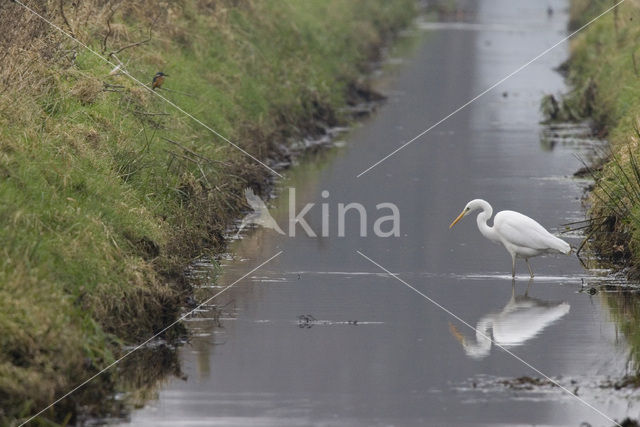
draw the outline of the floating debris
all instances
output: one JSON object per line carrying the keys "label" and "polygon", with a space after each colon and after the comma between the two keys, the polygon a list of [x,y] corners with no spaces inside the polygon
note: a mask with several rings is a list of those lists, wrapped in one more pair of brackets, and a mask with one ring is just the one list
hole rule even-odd
{"label": "floating debris", "polygon": [[298,327],[303,328],[310,328],[314,326],[328,326],[349,325],[353,326],[362,325],[383,324],[385,322],[365,321],[353,320],[341,321],[319,320],[313,316],[309,314],[305,314],[297,316],[297,323]]}
{"label": "floating debris", "polygon": [[316,321],[315,317],[311,315],[299,315],[298,318],[298,326],[301,328],[311,328]]}
{"label": "floating debris", "polygon": [[499,380],[498,383],[508,387],[508,388],[516,390],[532,390],[538,387],[558,387],[557,383],[545,378],[536,378],[528,376],[523,376],[517,378],[511,379],[507,379]]}

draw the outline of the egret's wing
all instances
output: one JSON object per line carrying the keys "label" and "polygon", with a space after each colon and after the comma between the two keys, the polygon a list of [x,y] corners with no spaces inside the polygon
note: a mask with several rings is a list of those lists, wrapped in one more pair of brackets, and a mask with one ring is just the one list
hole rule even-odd
{"label": "egret's wing", "polygon": [[244,193],[248,204],[256,211],[266,210],[267,208],[265,204],[261,199],[260,197],[256,196],[251,188],[246,188]]}
{"label": "egret's wing", "polygon": [[553,249],[565,252],[564,244],[568,246],[565,242],[549,233],[543,226],[531,218],[517,212],[511,211],[502,211],[497,214],[494,221],[494,226],[502,238],[508,242],[517,246],[540,250],[546,250]]}

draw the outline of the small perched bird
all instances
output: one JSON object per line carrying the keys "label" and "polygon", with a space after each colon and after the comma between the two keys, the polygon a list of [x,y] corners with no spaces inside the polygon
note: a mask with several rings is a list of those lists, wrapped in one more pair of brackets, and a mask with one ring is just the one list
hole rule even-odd
{"label": "small perched bird", "polygon": [[164,72],[160,71],[153,77],[152,84],[152,90],[154,90],[157,88],[161,88],[162,84],[164,83],[165,77],[168,77],[168,75],[163,73]]}
{"label": "small perched bird", "polygon": [[528,262],[528,258],[547,253],[560,252],[568,255],[571,251],[570,245],[565,241],[554,236],[535,220],[518,212],[505,210],[496,214],[491,228],[486,222],[492,217],[493,209],[489,203],[481,199],[474,199],[468,203],[456,219],[451,223],[450,228],[467,215],[476,210],[482,209],[477,218],[477,225],[482,235],[496,243],[502,243],[512,258],[512,277],[515,277],[515,265],[516,257],[525,259],[531,278],[534,275]]}

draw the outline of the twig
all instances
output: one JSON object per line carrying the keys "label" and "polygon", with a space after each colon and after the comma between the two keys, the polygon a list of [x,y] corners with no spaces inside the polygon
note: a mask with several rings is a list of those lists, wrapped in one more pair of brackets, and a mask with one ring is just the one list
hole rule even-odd
{"label": "twig", "polygon": [[[589,269],[588,265],[587,264],[577,252],[576,255],[576,256],[579,261],[583,267],[587,270]],[[584,287],[584,281],[582,284],[582,287]]]}
{"label": "twig", "polygon": [[73,3],[72,3],[74,7],[74,21],[76,21],[77,23],[78,17],[78,13],[81,5],[81,1],[83,0],[77,0]]}
{"label": "twig", "polygon": [[141,45],[147,43],[151,40],[151,36],[150,35],[147,39],[137,42],[127,45],[121,48],[116,51],[110,53],[109,56],[111,56],[119,53],[126,49],[127,49]]}
{"label": "twig", "polygon": [[74,33],[73,29],[70,24],[64,12],[63,4],[63,0],[60,0],[59,3],[59,9],[62,17],[69,30],[70,35],[74,38],[76,37]]}
{"label": "twig", "polygon": [[573,228],[568,228],[562,231],[560,231],[561,234],[565,234],[569,232],[574,232],[576,231],[590,228],[593,225],[591,224],[587,224],[582,226]]}
{"label": "twig", "polygon": [[570,222],[561,224],[562,227],[566,227],[571,225],[580,224],[593,221],[593,218],[583,220]]}
{"label": "twig", "polygon": [[211,188],[211,186],[201,165],[200,162],[189,157],[175,152],[170,150],[164,150],[166,151],[170,154],[174,156],[193,163],[197,166],[208,188]]}
{"label": "twig", "polygon": [[192,158],[182,154],[176,152],[171,150],[165,149],[165,151],[174,156],[193,163],[197,165],[199,165],[199,164],[198,160]]}
{"label": "twig", "polygon": [[117,50],[110,52],[109,55],[110,57],[119,53],[127,49],[135,47],[150,42],[152,38],[152,26],[150,26],[149,29],[149,34],[147,39],[137,42],[126,45]]}
{"label": "twig", "polygon": [[606,218],[605,220],[596,227],[590,231],[590,232],[583,240],[576,252],[576,256],[580,259],[579,255],[581,251],[585,245],[589,240],[600,228],[606,224],[607,220]]}
{"label": "twig", "polygon": [[107,43],[108,39],[111,35],[112,34],[111,21],[116,11],[117,6],[115,10],[112,5],[109,6],[110,10],[110,14],[107,19],[107,26],[108,30],[104,37],[102,41],[102,51],[103,55],[106,52],[107,48]]}
{"label": "twig", "polygon": [[228,163],[221,161],[213,160],[199,154],[190,149],[175,141],[165,137],[160,137],[163,139],[173,144],[182,149],[186,152],[198,158],[211,163],[216,163],[221,164],[229,167]]}
{"label": "twig", "polygon": [[638,69],[636,61],[635,52],[632,52],[631,54],[633,66],[636,77],[639,77]]}
{"label": "twig", "polygon": [[121,60],[114,54],[110,54],[111,58],[115,59],[118,63],[118,64],[121,68],[125,68],[125,64],[123,64]]}
{"label": "twig", "polygon": [[203,170],[201,165],[198,163],[197,165],[200,172],[205,182],[208,189],[211,189],[211,185],[206,175]]}
{"label": "twig", "polygon": [[103,88],[102,90],[106,92],[122,92],[121,88],[122,89],[124,89],[124,86],[120,85],[114,85],[104,82],[103,83]]}

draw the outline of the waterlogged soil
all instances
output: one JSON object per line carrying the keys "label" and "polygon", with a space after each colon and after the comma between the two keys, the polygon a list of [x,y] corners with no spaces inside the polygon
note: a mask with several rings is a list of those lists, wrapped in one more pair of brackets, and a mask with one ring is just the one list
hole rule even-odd
{"label": "waterlogged soil", "polygon": [[[563,127],[542,125],[539,107],[543,93],[564,93],[568,88],[554,68],[567,59],[567,45],[562,44],[361,177],[359,173],[565,36],[568,1],[485,0],[462,14],[464,21],[445,25],[421,24],[419,46],[384,75],[379,87],[389,98],[376,114],[348,134],[339,134],[338,146],[292,168],[278,188],[279,198],[266,201],[271,215],[285,235],[271,228],[257,228],[233,244],[231,255],[221,260],[223,274],[214,281],[217,273],[207,261],[194,264],[193,274],[202,285],[200,292],[210,296],[239,281],[186,322],[193,333],[189,343],[180,349],[181,377],[170,378],[154,399],[128,417],[132,425],[308,426],[402,426],[425,425],[486,426],[508,425],[607,426],[640,413],[633,387],[606,387],[631,370],[630,347],[614,320],[616,309],[605,299],[607,283],[618,283],[603,270],[586,270],[575,256],[550,256],[531,260],[536,278],[530,283],[524,263],[517,263],[517,281],[510,280],[510,259],[504,249],[485,240],[477,230],[474,219],[466,219],[450,231],[448,225],[470,198],[485,198],[496,210],[513,209],[526,213],[577,247],[582,239],[580,232],[562,233],[562,224],[585,219],[581,199],[589,180],[572,176],[598,142]],[[375,208],[381,203],[393,203],[400,211],[399,237],[379,237],[373,232],[375,221],[388,213]],[[317,236],[312,237],[298,224],[294,238],[289,231],[289,188],[295,188],[297,214],[308,203],[314,204],[304,218]],[[359,216],[353,211],[346,216],[344,237],[338,237],[338,204],[355,202],[366,208],[366,237],[362,236]],[[421,296],[360,255],[358,250],[430,298]],[[282,250],[282,255],[245,277],[248,272]],[[481,335],[462,323],[461,319],[478,329]]]}

